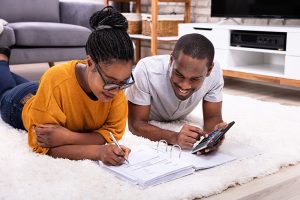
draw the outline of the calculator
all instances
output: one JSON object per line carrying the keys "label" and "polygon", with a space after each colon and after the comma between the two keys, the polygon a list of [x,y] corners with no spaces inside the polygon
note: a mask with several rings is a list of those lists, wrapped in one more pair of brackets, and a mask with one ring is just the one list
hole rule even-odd
{"label": "calculator", "polygon": [[217,144],[222,138],[229,129],[233,126],[235,122],[233,121],[229,123],[226,128],[222,129],[218,129],[213,131],[205,138],[200,141],[200,142],[192,151],[193,154],[197,153],[197,152],[207,148],[211,148]]}

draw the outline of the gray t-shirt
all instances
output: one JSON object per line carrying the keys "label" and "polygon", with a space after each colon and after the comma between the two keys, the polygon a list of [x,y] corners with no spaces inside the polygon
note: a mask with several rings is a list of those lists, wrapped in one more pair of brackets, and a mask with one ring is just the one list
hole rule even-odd
{"label": "gray t-shirt", "polygon": [[162,55],[158,56],[154,56],[145,58],[139,61],[133,73],[136,83],[125,91],[128,101],[138,105],[151,105],[150,116],[150,120],[165,121],[171,121],[185,118],[198,104],[203,99],[210,102],[218,102],[222,101],[222,91],[224,84],[222,71],[219,65],[215,62],[215,64],[210,75],[206,77],[201,88],[195,92],[187,99],[183,101],[177,98],[170,82],[170,76],[171,70],[169,66],[170,55]]}

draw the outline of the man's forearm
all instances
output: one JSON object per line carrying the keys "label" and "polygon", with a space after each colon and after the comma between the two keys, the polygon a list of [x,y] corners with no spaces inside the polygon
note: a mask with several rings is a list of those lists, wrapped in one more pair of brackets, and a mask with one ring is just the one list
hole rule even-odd
{"label": "man's forearm", "polygon": [[96,160],[100,160],[100,154],[102,146],[100,145],[64,145],[66,146],[62,146],[51,148],[50,148],[47,154],[55,158],[65,158],[73,160],[81,160],[85,159]]}
{"label": "man's forearm", "polygon": [[165,140],[169,143],[167,144],[176,144],[177,142],[177,133],[173,131],[162,129],[156,126],[152,125],[147,122],[135,122],[134,126],[130,126],[129,128],[132,133],[139,136],[142,136],[149,139],[153,141]]}
{"label": "man's forearm", "polygon": [[222,118],[221,116],[217,116],[215,117],[211,117],[204,120],[204,131],[208,133],[214,130],[215,126],[220,123],[223,122]]}

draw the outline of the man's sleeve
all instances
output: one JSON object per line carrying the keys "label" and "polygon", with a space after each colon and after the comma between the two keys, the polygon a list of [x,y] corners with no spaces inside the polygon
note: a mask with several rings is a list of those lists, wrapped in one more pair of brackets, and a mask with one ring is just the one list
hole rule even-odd
{"label": "man's sleeve", "polygon": [[223,98],[222,96],[222,92],[224,85],[224,83],[223,74],[219,64],[216,61],[214,66],[215,70],[211,73],[211,75],[213,79],[211,86],[211,88],[205,96],[204,99],[205,101],[214,102],[221,102]]}
{"label": "man's sleeve", "polygon": [[147,67],[145,63],[142,61],[140,61],[135,68],[133,74],[135,80],[135,84],[126,90],[126,94],[127,100],[135,104],[140,105],[150,105],[151,103],[151,96],[149,86],[149,79],[146,67]]}

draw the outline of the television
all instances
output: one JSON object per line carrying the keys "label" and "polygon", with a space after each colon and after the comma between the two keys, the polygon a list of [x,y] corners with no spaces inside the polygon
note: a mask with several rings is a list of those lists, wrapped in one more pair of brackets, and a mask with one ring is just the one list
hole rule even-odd
{"label": "television", "polygon": [[300,19],[300,0],[211,0],[211,17],[239,18],[273,18],[294,19]]}

